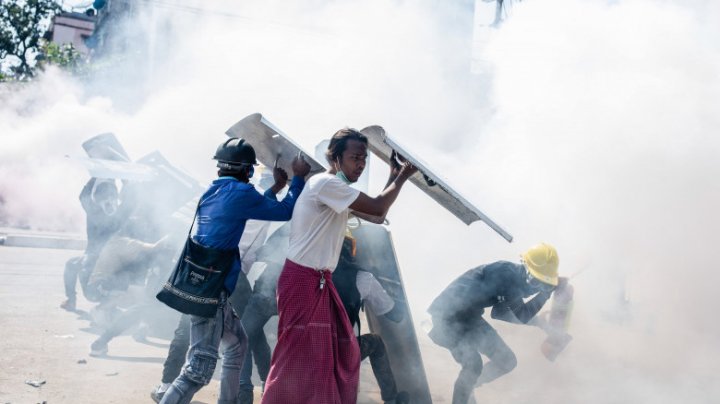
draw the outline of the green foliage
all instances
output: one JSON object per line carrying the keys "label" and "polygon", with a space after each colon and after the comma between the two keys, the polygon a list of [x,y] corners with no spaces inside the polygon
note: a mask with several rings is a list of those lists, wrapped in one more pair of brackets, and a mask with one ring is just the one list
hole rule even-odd
{"label": "green foliage", "polygon": [[60,5],[54,0],[0,0],[0,63],[8,65],[9,70],[2,73],[9,73],[17,79],[22,80],[34,76],[34,58],[41,46],[41,40],[46,31],[50,20],[53,16],[61,11]]}
{"label": "green foliage", "polygon": [[74,74],[80,75],[87,73],[88,67],[87,60],[84,55],[77,51],[73,45],[69,43],[60,45],[54,42],[42,41],[37,59],[39,67],[42,68],[47,65],[55,65]]}

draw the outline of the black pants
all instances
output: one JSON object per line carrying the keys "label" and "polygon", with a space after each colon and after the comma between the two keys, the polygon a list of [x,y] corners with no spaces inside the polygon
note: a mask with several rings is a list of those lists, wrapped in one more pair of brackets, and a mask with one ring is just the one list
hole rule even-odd
{"label": "black pants", "polygon": [[[190,332],[191,324],[189,315],[182,315],[175,331],[173,339],[170,344],[168,355],[164,363],[162,381],[164,383],[172,383],[180,374],[185,361],[190,342]],[[250,297],[252,289],[244,273],[241,273],[236,284],[236,288],[228,300],[237,313],[242,315]]]}
{"label": "black pants", "polygon": [[247,354],[245,360],[241,374],[241,389],[252,391],[253,387],[251,380],[252,370],[252,361],[254,358],[258,371],[258,375],[261,381],[266,381],[269,372],[272,352],[264,332],[264,327],[271,317],[278,315],[277,308],[277,304],[275,298],[264,295],[261,293],[253,293],[243,314],[241,321],[248,337],[248,352],[253,354]]}
{"label": "black pants", "polygon": [[397,389],[395,381],[383,341],[379,335],[373,334],[365,334],[358,337],[358,343],[360,348],[361,360],[370,357],[371,366],[381,392],[382,401],[389,401],[395,399],[397,395]]}
{"label": "black pants", "polygon": [[[466,404],[476,384],[483,384],[491,381],[513,370],[517,364],[516,356],[491,325],[482,318],[475,319],[471,324],[466,323],[458,324],[444,319],[432,317],[434,326],[430,334],[431,339],[438,344],[449,349],[453,357],[462,367],[454,386],[452,404]],[[487,356],[490,360],[484,367],[481,354]]]}

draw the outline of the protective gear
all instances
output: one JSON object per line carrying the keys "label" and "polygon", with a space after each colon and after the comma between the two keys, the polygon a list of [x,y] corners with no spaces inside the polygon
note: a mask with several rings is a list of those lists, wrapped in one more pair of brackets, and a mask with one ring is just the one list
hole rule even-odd
{"label": "protective gear", "polygon": [[342,180],[345,183],[349,185],[353,184],[352,183],[346,176],[342,170],[341,170],[336,173],[336,176]]}
{"label": "protective gear", "polygon": [[250,167],[247,174],[248,179],[252,178],[254,174],[255,170],[254,166],[250,166]]}
{"label": "protective gear", "polygon": [[528,271],[534,278],[539,280],[544,283],[555,286],[558,286],[558,274],[559,258],[556,250],[551,244],[541,243],[526,251],[522,256],[523,261]]}
{"label": "protective gear", "polygon": [[219,145],[213,158],[218,161],[217,166],[222,169],[231,170],[239,170],[249,165],[257,165],[255,150],[252,146],[246,143],[244,139],[238,138],[231,138],[222,144]]}
{"label": "protective gear", "polygon": [[351,185],[353,182],[349,180],[340,167],[340,160],[339,158],[336,160],[338,164],[337,167],[337,171],[336,176],[342,180],[342,181],[348,185]]}

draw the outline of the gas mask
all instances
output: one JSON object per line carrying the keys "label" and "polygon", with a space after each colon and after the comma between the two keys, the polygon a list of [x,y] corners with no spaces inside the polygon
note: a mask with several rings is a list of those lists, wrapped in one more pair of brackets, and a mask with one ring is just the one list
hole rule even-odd
{"label": "gas mask", "polygon": [[551,293],[555,288],[555,286],[545,283],[539,280],[528,273],[527,278],[527,283],[530,288],[533,292],[538,292]]}

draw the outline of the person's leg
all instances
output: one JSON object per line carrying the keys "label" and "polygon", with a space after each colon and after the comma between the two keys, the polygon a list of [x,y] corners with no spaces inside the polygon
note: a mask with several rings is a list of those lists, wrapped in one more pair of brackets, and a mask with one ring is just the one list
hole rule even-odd
{"label": "person's leg", "polygon": [[453,393],[452,404],[467,404],[470,396],[472,393],[476,382],[480,376],[483,370],[483,366],[482,359],[476,348],[474,342],[465,338],[459,340],[457,345],[450,350],[453,357],[462,367],[454,386]]}
{"label": "person's leg", "polygon": [[264,336],[262,328],[267,320],[263,317],[263,306],[264,300],[262,295],[254,293],[250,298],[242,316],[241,322],[248,339],[248,350],[243,365],[240,376],[241,404],[249,404],[253,402],[253,397],[252,370],[253,356],[257,362],[256,352],[258,348],[256,346],[260,341],[260,335]]}
{"label": "person's leg", "polygon": [[179,324],[174,332],[174,336],[170,344],[168,355],[163,365],[163,370],[161,384],[155,387],[151,393],[151,397],[156,403],[160,402],[163,396],[172,383],[180,374],[183,366],[186,360],[186,356],[190,343],[190,334],[191,324],[189,315],[184,314],[180,316]]}
{"label": "person's leg", "polygon": [[398,394],[396,384],[386,351],[384,343],[381,337],[375,334],[366,334],[358,337],[358,342],[360,347],[361,357],[363,359],[369,356],[372,369],[381,392],[381,398],[387,402],[396,399]]}
{"label": "person's leg", "polygon": [[482,374],[478,380],[476,385],[480,385],[494,380],[499,377],[512,371],[517,366],[517,360],[515,355],[510,348],[499,335],[495,329],[486,322],[483,321],[482,328],[482,335],[479,339],[478,351],[491,359],[485,365]]}
{"label": "person's leg", "polygon": [[186,355],[188,351],[190,343],[190,332],[191,326],[190,315],[183,314],[176,329],[168,351],[168,355],[163,366],[162,383],[172,383],[180,374],[183,366],[186,360]]}
{"label": "person's leg", "polygon": [[221,340],[224,320],[224,304],[220,305],[214,318],[208,318],[196,316],[190,316],[191,327],[190,332],[190,348],[187,362],[182,371],[162,397],[161,404],[189,404],[194,394],[201,388],[210,382],[218,359],[218,349]]}
{"label": "person's leg", "polygon": [[261,381],[265,382],[270,367],[271,355],[271,351],[263,329],[265,325],[273,315],[277,315],[277,307],[274,299],[263,295],[259,293],[255,293],[250,299],[241,320],[244,329],[248,338],[248,352],[252,352],[252,355],[248,354],[246,358],[241,376],[241,389],[252,391],[253,387],[251,380],[252,372],[252,359],[254,359],[256,364]]}
{"label": "person's leg", "polygon": [[229,303],[225,308],[224,317],[224,328],[222,337],[223,355],[220,390],[218,404],[236,404],[239,398],[240,388],[240,374],[247,350],[247,338],[244,331],[239,317]]}
{"label": "person's leg", "polygon": [[115,337],[120,335],[126,330],[140,321],[144,312],[148,309],[148,305],[144,303],[140,303],[129,308],[115,319],[101,336],[92,343],[90,356],[100,356],[106,354],[108,349],[108,343]]}
{"label": "person's leg", "polygon": [[[263,385],[267,378],[270,368],[272,351],[263,330],[258,335],[253,348],[253,355],[258,372],[258,375]],[[266,324],[270,317],[267,317]]]}
{"label": "person's leg", "polygon": [[83,256],[70,258],[66,263],[63,276],[66,299],[60,306],[62,308],[69,311],[74,311],[76,308],[76,288],[78,275],[82,269]]}

